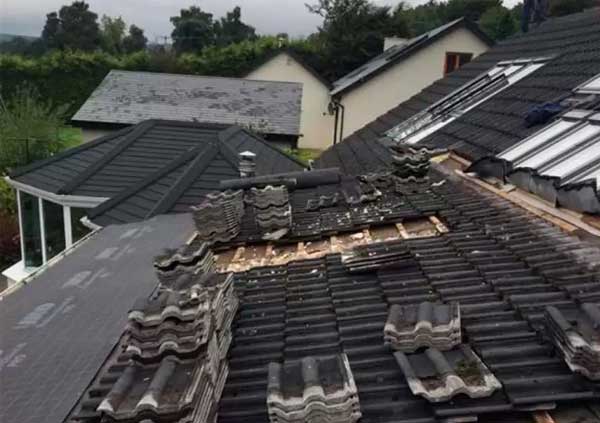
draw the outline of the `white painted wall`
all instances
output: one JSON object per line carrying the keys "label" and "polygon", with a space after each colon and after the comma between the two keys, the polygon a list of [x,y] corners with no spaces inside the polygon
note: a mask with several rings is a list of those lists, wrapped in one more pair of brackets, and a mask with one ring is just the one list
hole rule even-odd
{"label": "white painted wall", "polygon": [[430,45],[350,91],[342,94],[341,103],[345,108],[344,129],[342,137],[346,137],[411,97],[444,76],[445,56],[447,52],[456,52],[473,53],[473,58],[486,51],[488,46],[470,31],[464,28],[458,28]]}
{"label": "white painted wall", "polygon": [[246,76],[247,79],[293,82],[303,83],[303,91],[301,121],[301,132],[303,136],[298,139],[298,147],[324,150],[332,144],[333,135],[334,117],[330,116],[327,112],[330,99],[329,90],[321,81],[307,70],[287,53],[281,53],[256,69]]}

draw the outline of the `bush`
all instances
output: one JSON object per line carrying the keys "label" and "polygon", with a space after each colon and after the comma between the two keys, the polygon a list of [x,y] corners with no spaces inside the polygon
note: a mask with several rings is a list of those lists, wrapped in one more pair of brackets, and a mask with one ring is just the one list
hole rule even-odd
{"label": "bush", "polygon": [[0,213],[0,226],[2,229],[0,232],[0,271],[19,261],[20,255],[20,247],[19,234],[18,221],[16,216],[7,215]]}

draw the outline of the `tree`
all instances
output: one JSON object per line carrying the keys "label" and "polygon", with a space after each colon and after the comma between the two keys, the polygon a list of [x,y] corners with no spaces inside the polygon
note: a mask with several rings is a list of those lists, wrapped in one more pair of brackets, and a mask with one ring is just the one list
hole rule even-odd
{"label": "tree", "polygon": [[502,0],[449,0],[445,6],[442,6],[442,10],[445,15],[443,20],[449,22],[459,18],[464,17],[474,22],[478,21],[483,14],[488,10],[492,8],[502,7]]}
{"label": "tree", "polygon": [[497,6],[487,10],[480,18],[479,25],[484,32],[491,38],[495,40],[502,40],[517,32],[518,22],[513,17],[511,11],[501,6]]}
{"label": "tree", "polygon": [[132,24],[129,29],[129,33],[123,40],[123,48],[124,52],[129,53],[145,50],[147,45],[147,38],[145,37],[143,29],[140,28]]}
{"label": "tree", "polygon": [[102,49],[107,52],[113,54],[118,54],[123,52],[123,40],[125,33],[126,25],[121,17],[113,18],[103,15],[101,19],[101,41]]}
{"label": "tree", "polygon": [[42,38],[49,49],[70,49],[88,51],[93,51],[99,47],[100,39],[100,29],[97,20],[97,14],[89,10],[89,5],[83,1],[75,1],[71,5],[61,7],[58,15],[54,12],[48,13],[46,23],[42,32]]}
{"label": "tree", "polygon": [[231,12],[227,12],[226,16],[221,18],[219,22],[215,22],[216,44],[219,46],[223,46],[248,40],[252,40],[256,39],[255,28],[246,24],[241,21],[241,8],[237,5]]}
{"label": "tree", "polygon": [[321,53],[323,64],[322,68],[327,69],[325,77],[331,79],[336,79],[362,64],[381,52],[383,48],[383,39],[392,25],[392,15],[389,7],[381,7],[373,5],[367,0],[319,0],[317,4],[307,6],[309,11],[323,17],[324,21],[318,32],[319,42],[324,47]]}
{"label": "tree", "polygon": [[58,16],[57,12],[52,12],[46,15],[46,22],[41,35],[41,38],[45,44],[47,49],[62,49],[62,41],[61,36],[62,28],[60,20]]}
{"label": "tree", "polygon": [[192,6],[188,9],[182,9],[179,16],[170,17],[170,20],[174,26],[172,33],[172,37],[174,42],[174,47],[177,52],[189,52],[202,50],[205,46],[213,45],[215,41],[213,15],[202,11],[199,7]]}

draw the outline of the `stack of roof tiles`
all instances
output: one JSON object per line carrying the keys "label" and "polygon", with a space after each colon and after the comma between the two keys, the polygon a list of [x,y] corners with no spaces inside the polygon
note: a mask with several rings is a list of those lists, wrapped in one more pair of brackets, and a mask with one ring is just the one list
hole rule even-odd
{"label": "stack of roof tiles", "polygon": [[269,185],[264,188],[251,188],[251,201],[254,207],[256,222],[259,228],[267,232],[290,228],[292,223],[292,214],[287,187],[283,185],[279,186],[273,186]]}
{"label": "stack of roof tiles", "polygon": [[462,344],[459,348],[443,353],[439,350],[434,348],[428,348],[423,353],[415,354],[406,354],[402,352],[395,352],[394,355],[414,395],[422,396],[431,402],[441,402],[448,401],[458,394],[464,394],[472,398],[479,398],[491,396],[497,389],[503,388],[501,384],[468,345]]}
{"label": "stack of roof tiles", "polygon": [[239,234],[241,226],[241,221],[244,213],[243,190],[220,192],[207,194],[205,200],[198,206],[192,208],[194,220],[199,237],[204,240],[212,242],[226,242],[234,238]]}
{"label": "stack of roof tiles", "polygon": [[395,350],[405,352],[414,352],[422,347],[430,347],[446,351],[461,343],[461,328],[460,307],[456,301],[449,304],[434,304],[430,302],[423,302],[418,305],[408,305],[404,306],[396,304],[392,305],[389,310],[387,321],[384,327],[384,341]]}
{"label": "stack of roof tiles", "polygon": [[298,360],[281,364],[273,362],[269,364],[268,374],[267,401],[270,423],[353,423],[359,420],[361,415],[357,389],[346,354],[338,354],[333,356],[319,358],[311,356]]}
{"label": "stack of roof tiles", "polygon": [[571,322],[557,307],[549,306],[546,310],[546,326],[549,336],[560,352],[570,369],[574,372],[582,374],[591,380],[600,380],[600,305],[591,303],[584,303],[576,313]]}
{"label": "stack of roof tiles", "polygon": [[397,268],[404,266],[414,265],[415,261],[411,253],[407,250],[398,249],[391,251],[385,251],[375,252],[363,246],[358,246],[353,248],[351,252],[342,255],[342,262],[347,272],[352,273],[362,273],[375,271],[379,269],[392,267]]}
{"label": "stack of roof tiles", "polygon": [[205,242],[197,244],[185,245],[176,250],[166,250],[160,255],[155,258],[154,264],[159,281],[164,286],[169,286],[177,281],[182,275],[189,274],[203,274],[213,272],[215,267],[213,252]]}
{"label": "stack of roof tiles", "polygon": [[417,180],[426,177],[430,168],[430,154],[425,150],[416,150],[403,146],[394,146],[391,148],[392,166],[394,175],[404,180]]}

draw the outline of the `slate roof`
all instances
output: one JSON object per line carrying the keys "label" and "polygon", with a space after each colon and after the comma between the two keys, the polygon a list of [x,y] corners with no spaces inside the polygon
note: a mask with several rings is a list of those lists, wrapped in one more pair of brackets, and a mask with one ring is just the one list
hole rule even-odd
{"label": "slate roof", "polygon": [[192,204],[207,192],[216,188],[219,180],[239,176],[237,153],[250,150],[256,154],[256,171],[258,175],[302,169],[303,164],[245,129],[233,126],[150,120],[122,130],[116,133],[65,151],[50,158],[13,171],[9,176],[14,180],[52,193],[109,198],[114,199],[100,210],[105,214],[109,208],[129,214],[120,218],[115,211],[111,223],[127,222],[157,214],[157,211],[188,211],[187,205]]}
{"label": "slate roof", "polygon": [[444,97],[482,73],[489,70],[500,61],[522,58],[556,55],[554,59],[532,74],[522,79],[423,140],[417,145],[451,149],[469,160],[475,160],[489,154],[496,154],[515,144],[539,129],[539,125],[527,128],[523,117],[532,106],[557,100],[569,95],[574,88],[593,77],[600,68],[600,8],[579,13],[549,20],[525,34],[518,34],[498,44],[448,76],[439,80],[349,136],[344,141],[326,150],[315,163],[316,167],[341,167],[353,174],[360,174],[388,162],[377,142],[390,129]]}
{"label": "slate roof", "polygon": [[[448,180],[443,185],[432,186],[430,196],[446,205],[438,213],[448,226],[450,232],[434,237],[387,242],[366,246],[369,257],[409,249],[414,261],[407,264],[356,274],[349,273],[339,254],[272,267],[261,267],[237,274],[236,287],[241,306],[233,326],[234,340],[229,357],[230,372],[220,404],[219,423],[267,422],[268,363],[294,361],[303,357],[346,354],[357,386],[363,422],[431,422],[478,417],[480,421],[517,421],[512,413],[553,406],[557,403],[599,399],[599,384],[571,372],[561,357],[554,354],[553,344],[543,336],[544,306],[552,305],[566,311],[578,309],[581,303],[600,301],[599,250],[491,194],[479,192]],[[463,338],[504,388],[485,398],[456,397],[451,401],[431,402],[413,394],[392,351],[384,345],[384,328],[390,307],[394,305],[416,305],[424,301],[460,302]]]}
{"label": "slate roof", "polygon": [[152,258],[164,248],[177,248],[193,234],[193,224],[189,213],[162,217],[130,225],[114,226],[103,229],[28,284],[2,299],[0,310],[0,421],[30,423],[63,421],[113,348],[127,319],[127,313],[137,297],[150,294],[156,286]]}
{"label": "slate roof", "polygon": [[286,82],[260,81],[232,78],[112,70],[72,118],[73,123],[136,124],[147,119],[162,119],[195,122],[264,127],[263,132],[271,134],[299,135],[302,92],[302,84]]}
{"label": "slate roof", "polygon": [[393,46],[353,71],[333,82],[331,92],[332,96],[339,95],[357,87],[367,80],[375,76],[390,67],[402,61],[413,54],[456,29],[462,28],[466,28],[471,31],[484,42],[490,46],[494,44],[492,40],[479,29],[477,25],[470,22],[464,18],[459,18],[432,30],[408,40],[405,44]]}

